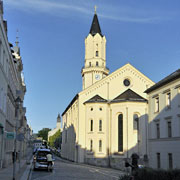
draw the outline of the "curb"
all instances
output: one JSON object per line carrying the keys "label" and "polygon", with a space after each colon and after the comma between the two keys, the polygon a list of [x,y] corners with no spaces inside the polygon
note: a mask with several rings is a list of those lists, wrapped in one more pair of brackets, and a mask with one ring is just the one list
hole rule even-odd
{"label": "curb", "polygon": [[30,175],[32,168],[32,163],[33,165],[32,160],[31,158],[30,163],[31,164],[27,165],[26,169],[20,179],[21,180],[29,180]]}

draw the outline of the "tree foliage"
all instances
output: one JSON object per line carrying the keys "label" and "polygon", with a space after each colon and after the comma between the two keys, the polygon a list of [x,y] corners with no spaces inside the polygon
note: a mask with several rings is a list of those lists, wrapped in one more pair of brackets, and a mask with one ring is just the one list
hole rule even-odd
{"label": "tree foliage", "polygon": [[43,130],[38,131],[38,135],[37,133],[38,137],[42,137],[44,141],[45,139],[47,142],[48,136],[48,132],[52,129],[46,128],[41,129]]}
{"label": "tree foliage", "polygon": [[51,147],[55,147],[56,148],[60,147],[60,145],[62,141],[61,131],[59,129],[54,135],[49,137],[49,144]]}

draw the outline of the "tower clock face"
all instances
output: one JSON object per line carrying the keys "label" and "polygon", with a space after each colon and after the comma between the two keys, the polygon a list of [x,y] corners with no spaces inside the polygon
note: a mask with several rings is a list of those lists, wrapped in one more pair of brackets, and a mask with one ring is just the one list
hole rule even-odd
{"label": "tower clock face", "polygon": [[98,74],[96,74],[95,77],[96,80],[99,80],[100,79],[100,75]]}

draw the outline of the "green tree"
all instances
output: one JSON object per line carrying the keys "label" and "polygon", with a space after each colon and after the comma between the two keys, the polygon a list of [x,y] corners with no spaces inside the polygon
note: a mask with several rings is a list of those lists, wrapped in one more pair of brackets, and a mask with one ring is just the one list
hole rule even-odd
{"label": "green tree", "polygon": [[49,144],[51,147],[55,147],[56,148],[60,147],[60,145],[62,141],[61,131],[59,130],[52,136],[50,136],[49,140]]}
{"label": "green tree", "polygon": [[41,129],[43,130],[38,131],[38,135],[37,133],[38,137],[42,137],[44,141],[45,139],[47,142],[48,136],[48,132],[52,129],[46,128]]}

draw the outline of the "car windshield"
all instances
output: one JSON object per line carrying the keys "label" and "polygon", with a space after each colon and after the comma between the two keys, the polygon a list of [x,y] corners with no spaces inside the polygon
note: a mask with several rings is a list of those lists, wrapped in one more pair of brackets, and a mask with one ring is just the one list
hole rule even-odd
{"label": "car windshield", "polygon": [[40,157],[46,157],[47,154],[52,154],[50,152],[44,151],[38,151],[37,156]]}

